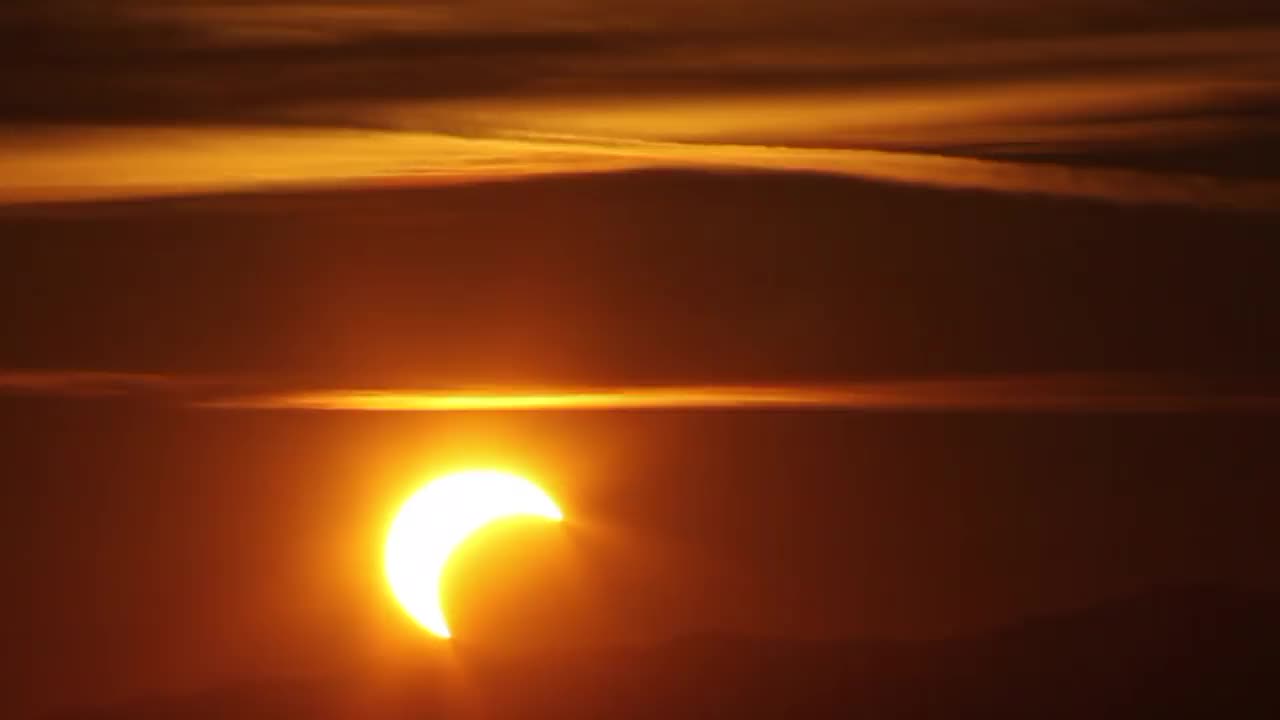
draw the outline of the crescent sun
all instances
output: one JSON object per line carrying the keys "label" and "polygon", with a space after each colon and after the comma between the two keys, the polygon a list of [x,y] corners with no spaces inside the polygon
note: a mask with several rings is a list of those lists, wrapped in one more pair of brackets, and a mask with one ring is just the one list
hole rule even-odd
{"label": "crescent sun", "polygon": [[548,494],[532,482],[513,474],[491,470],[473,470],[446,475],[427,484],[404,503],[391,526],[385,544],[384,569],[395,598],[413,619],[431,633],[442,638],[452,636],[443,609],[441,591],[442,576],[452,553],[473,534],[493,522],[512,517],[534,517],[555,521],[564,519],[561,510]]}

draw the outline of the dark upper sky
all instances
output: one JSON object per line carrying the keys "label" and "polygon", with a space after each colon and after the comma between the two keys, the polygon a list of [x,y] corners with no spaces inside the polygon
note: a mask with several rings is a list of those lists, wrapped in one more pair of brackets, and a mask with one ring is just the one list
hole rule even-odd
{"label": "dark upper sky", "polygon": [[[704,629],[809,637],[936,637],[1165,583],[1204,581],[1275,587],[1275,377],[1280,368],[1280,231],[1273,123],[1278,22],[1270,3],[823,3],[179,3],[9,2],[0,13],[0,527],[11,589],[3,600],[5,716],[265,676],[373,666],[422,640],[386,597],[376,564],[380,530],[397,502],[431,473],[468,465],[504,465],[536,475],[564,503],[571,522],[564,531],[515,526],[469,548],[452,593],[456,631],[492,647],[645,643]],[[351,391],[510,392],[608,389],[638,398],[658,387],[709,407],[679,410],[401,413],[297,410],[300,396],[352,408]],[[802,410],[727,410],[725,398],[778,391],[818,393]]]}

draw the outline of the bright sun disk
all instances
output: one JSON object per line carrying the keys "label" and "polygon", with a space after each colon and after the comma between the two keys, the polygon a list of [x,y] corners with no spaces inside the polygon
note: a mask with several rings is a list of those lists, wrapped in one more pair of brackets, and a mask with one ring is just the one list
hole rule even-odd
{"label": "bright sun disk", "polygon": [[385,545],[384,568],[394,596],[409,614],[428,631],[444,639],[452,636],[442,607],[441,582],[445,568],[452,553],[474,533],[496,520],[522,516],[561,521],[563,515],[553,499],[537,485],[517,475],[495,470],[473,470],[450,474],[430,482],[404,503],[392,524]]}

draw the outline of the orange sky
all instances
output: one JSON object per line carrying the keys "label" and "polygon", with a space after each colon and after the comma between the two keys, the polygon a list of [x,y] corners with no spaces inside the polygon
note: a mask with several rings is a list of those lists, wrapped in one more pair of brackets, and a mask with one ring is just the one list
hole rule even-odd
{"label": "orange sky", "polygon": [[420,650],[423,637],[389,598],[377,559],[389,515],[425,478],[464,467],[499,466],[536,476],[566,508],[564,534],[494,536],[503,552],[479,546],[457,616],[459,634],[509,650],[523,634],[567,646],[662,645],[689,632],[770,633],[800,639],[944,638],[1157,585],[1191,580],[1276,586],[1280,301],[1280,3],[1266,0],[528,0],[9,0],[0,6],[0,556],[13,592],[0,593],[0,718],[18,718],[285,675],[380,670]]}
{"label": "orange sky", "polygon": [[[605,9],[574,2],[548,2],[544,12],[521,12],[520,33],[508,32],[512,10],[507,3],[413,5],[402,3],[168,4],[125,2],[93,36],[75,18],[39,15],[34,27],[76,38],[82,56],[111,58],[98,78],[82,77],[69,58],[52,57],[7,90],[15,114],[9,123],[0,104],[0,203],[184,194],[279,187],[394,182],[456,182],[668,166],[821,172],[935,186],[1236,208],[1267,206],[1277,200],[1270,178],[1184,162],[1149,168],[1117,152],[1167,153],[1271,132],[1264,109],[1276,93],[1280,25],[1223,22],[1197,27],[1165,19],[1100,33],[1073,28],[1029,31],[1007,5],[991,12],[1011,22],[980,35],[966,23],[942,25],[927,20],[944,10],[923,1],[909,10],[921,25],[865,38],[859,24],[820,34],[799,19],[834,11],[830,3],[802,4],[788,14],[767,2],[707,35],[696,12],[673,20],[657,6],[625,2]],[[754,22],[781,12],[801,23],[792,31],[748,31]],[[870,6],[849,10],[874,29],[889,21]],[[115,33],[135,44],[125,50],[109,44]],[[707,17],[728,17],[712,6]]]}

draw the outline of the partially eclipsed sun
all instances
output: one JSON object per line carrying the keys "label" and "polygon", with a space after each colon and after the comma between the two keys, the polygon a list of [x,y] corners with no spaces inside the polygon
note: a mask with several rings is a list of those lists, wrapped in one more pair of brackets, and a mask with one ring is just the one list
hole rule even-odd
{"label": "partially eclipsed sun", "polygon": [[415,620],[433,634],[446,639],[451,635],[443,610],[441,592],[442,576],[451,554],[476,531],[497,520],[522,516],[558,521],[564,517],[553,499],[537,486],[524,478],[500,471],[477,470],[454,473],[430,482],[405,502],[392,524],[386,540],[384,563],[386,575],[396,599]]}

